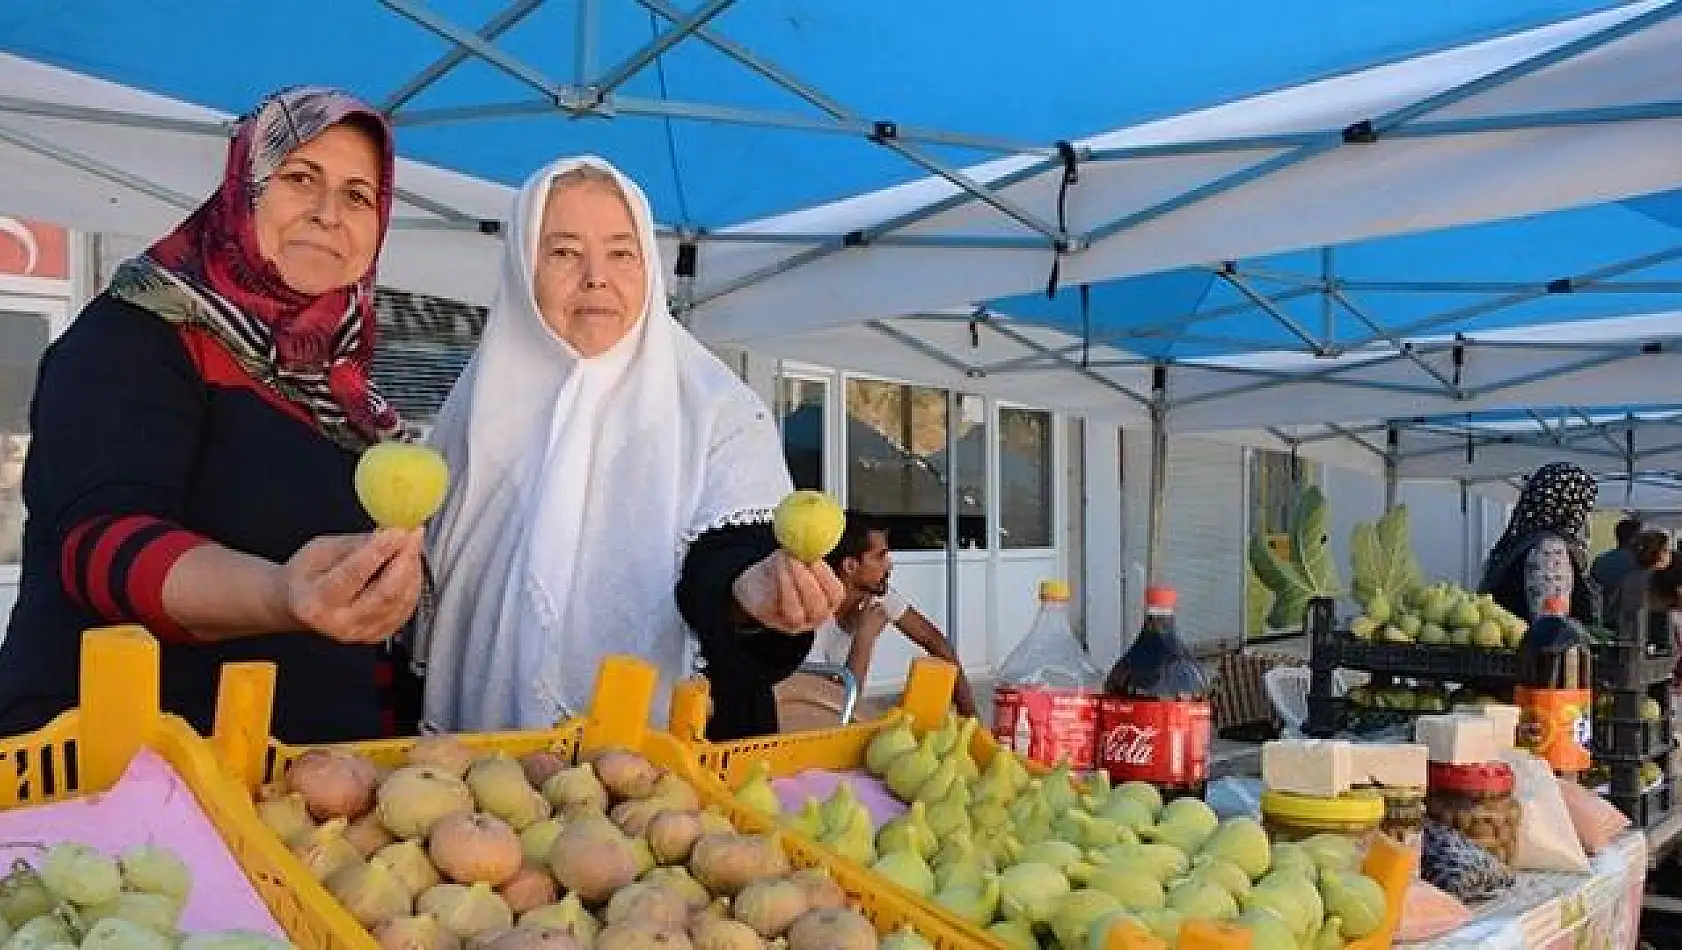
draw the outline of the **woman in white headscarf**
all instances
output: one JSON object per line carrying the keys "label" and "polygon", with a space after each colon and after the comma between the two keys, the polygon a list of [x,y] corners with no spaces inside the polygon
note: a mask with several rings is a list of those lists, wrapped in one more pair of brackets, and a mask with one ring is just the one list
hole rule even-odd
{"label": "woman in white headscarf", "polygon": [[773,686],[805,660],[815,627],[832,614],[843,590],[826,564],[805,565],[779,552],[769,526],[771,509],[792,489],[775,427],[759,398],[675,322],[667,307],[651,212],[642,190],[600,158],[556,161],[525,183],[510,217],[500,289],[479,348],[445,403],[432,437],[455,474],[449,495],[427,538],[439,594],[430,616],[420,624],[416,655],[423,664],[426,723],[447,730],[533,729],[585,711],[600,659],[613,652],[640,655],[662,670],[662,702],[672,681],[700,667],[711,680],[714,709],[708,735],[719,740],[777,731]]}

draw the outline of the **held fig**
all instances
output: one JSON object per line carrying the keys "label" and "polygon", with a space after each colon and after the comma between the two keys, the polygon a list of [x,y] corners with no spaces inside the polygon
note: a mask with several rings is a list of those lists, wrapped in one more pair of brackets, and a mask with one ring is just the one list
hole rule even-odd
{"label": "held fig", "polygon": [[817,491],[797,490],[784,497],[775,510],[773,517],[773,529],[779,545],[798,561],[811,564],[825,557],[839,541],[845,526],[845,517],[839,504],[827,494]]}
{"label": "held fig", "polygon": [[442,455],[426,445],[387,441],[377,443],[363,452],[355,469],[354,484],[359,501],[376,525],[387,528],[412,529],[423,525],[442,505],[449,482],[449,471]]}

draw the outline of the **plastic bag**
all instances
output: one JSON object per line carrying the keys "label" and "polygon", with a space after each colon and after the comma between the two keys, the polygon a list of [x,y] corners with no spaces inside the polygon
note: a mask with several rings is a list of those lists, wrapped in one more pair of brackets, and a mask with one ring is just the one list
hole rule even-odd
{"label": "plastic bag", "polygon": [[1462,901],[1486,900],[1497,896],[1516,882],[1512,871],[1493,855],[1454,829],[1428,819],[1423,826],[1421,857],[1421,878]]}
{"label": "plastic bag", "polygon": [[1581,844],[1588,854],[1596,854],[1623,830],[1630,826],[1630,821],[1619,809],[1592,791],[1572,781],[1561,778],[1558,782],[1561,796]]}
{"label": "plastic bag", "polygon": [[1524,750],[1502,750],[1499,757],[1513,769],[1515,777],[1514,798],[1521,804],[1522,812],[1512,864],[1515,870],[1551,871],[1586,874],[1591,870],[1589,861],[1575,829],[1555,775],[1546,762]]}
{"label": "plastic bag", "polygon": [[1208,783],[1204,798],[1206,803],[1222,819],[1237,817],[1261,818],[1261,796],[1265,788],[1259,779],[1229,776]]}
{"label": "plastic bag", "polygon": [[1471,919],[1471,912],[1462,902],[1446,892],[1422,880],[1414,880],[1409,886],[1404,898],[1402,913],[1394,939],[1398,942],[1419,942],[1431,940],[1457,929]]}

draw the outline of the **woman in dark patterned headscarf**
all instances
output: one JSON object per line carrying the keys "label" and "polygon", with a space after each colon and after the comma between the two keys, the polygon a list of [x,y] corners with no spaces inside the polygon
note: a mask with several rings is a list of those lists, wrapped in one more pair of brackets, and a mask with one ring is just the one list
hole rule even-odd
{"label": "woman in dark patterned headscarf", "polygon": [[31,411],[32,440],[24,474],[26,521],[19,597],[0,658],[0,736],[37,727],[76,703],[80,634],[85,628],[116,623],[142,623],[161,641],[163,706],[209,731],[219,667],[227,661],[262,660],[278,665],[274,731],[288,742],[307,743],[373,737],[382,731],[377,680],[382,643],[411,616],[421,588],[419,532],[374,532],[353,491],[353,469],[362,448],[401,433],[398,417],[370,383],[375,263],[389,220],[395,159],[391,133],[379,111],[333,89],[299,88],[276,93],[240,121],[218,189],[172,233],[117,270],[110,287],[90,301],[42,361]]}
{"label": "woman in dark patterned headscarf", "polygon": [[1571,616],[1585,623],[1599,623],[1602,597],[1588,570],[1590,519],[1598,496],[1594,476],[1574,464],[1551,463],[1536,470],[1526,482],[1502,537],[1489,553],[1480,590],[1491,593],[1499,604],[1528,621],[1539,615],[1545,600],[1553,596],[1569,599]]}

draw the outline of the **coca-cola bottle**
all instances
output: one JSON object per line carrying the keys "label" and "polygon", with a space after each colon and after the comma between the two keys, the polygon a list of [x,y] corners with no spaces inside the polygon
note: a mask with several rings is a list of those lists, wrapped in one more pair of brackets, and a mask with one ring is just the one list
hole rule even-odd
{"label": "coca-cola bottle", "polygon": [[1031,630],[998,668],[993,733],[999,743],[1032,761],[1050,765],[1066,759],[1074,770],[1093,769],[1099,693],[1102,676],[1072,632],[1067,615],[1070,587],[1063,581],[1044,581],[1039,588],[1040,607]]}
{"label": "coca-cola bottle", "polygon": [[1100,704],[1097,767],[1107,770],[1113,782],[1142,781],[1157,786],[1166,798],[1202,795],[1206,779],[1211,726],[1208,677],[1177,635],[1174,615],[1175,591],[1158,586],[1146,589],[1146,616],[1138,637],[1109,672]]}

